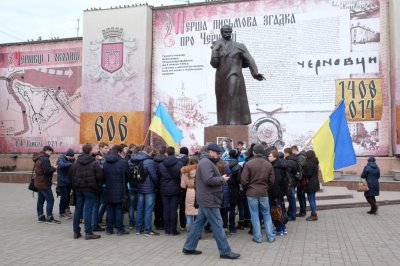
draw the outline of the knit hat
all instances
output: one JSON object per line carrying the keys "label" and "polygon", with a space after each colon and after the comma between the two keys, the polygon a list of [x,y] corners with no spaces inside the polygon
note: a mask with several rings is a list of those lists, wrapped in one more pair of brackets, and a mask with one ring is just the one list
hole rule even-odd
{"label": "knit hat", "polygon": [[74,150],[70,148],[69,148],[65,154],[67,156],[74,157],[75,153],[74,155]]}
{"label": "knit hat", "polygon": [[255,145],[253,148],[253,152],[257,154],[263,154],[264,150],[264,149],[263,145],[259,144]]}
{"label": "knit hat", "polygon": [[375,162],[376,161],[375,157],[369,157],[368,160],[368,162]]}
{"label": "knit hat", "polygon": [[181,147],[180,150],[180,152],[178,153],[188,155],[189,153],[189,151],[187,147]]}
{"label": "knit hat", "polygon": [[229,156],[232,158],[236,159],[238,157],[239,153],[236,149],[233,149],[229,151]]}

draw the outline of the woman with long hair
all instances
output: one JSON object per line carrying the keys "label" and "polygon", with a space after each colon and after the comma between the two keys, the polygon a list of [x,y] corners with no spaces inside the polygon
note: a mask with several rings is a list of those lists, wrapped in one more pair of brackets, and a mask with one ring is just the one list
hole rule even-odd
{"label": "woman with long hair", "polygon": [[303,176],[306,178],[307,182],[305,189],[311,210],[311,215],[305,220],[310,221],[317,221],[318,219],[317,213],[316,198],[315,196],[317,191],[319,191],[320,187],[318,176],[319,168],[319,162],[314,151],[310,150],[306,152],[306,160],[305,162]]}

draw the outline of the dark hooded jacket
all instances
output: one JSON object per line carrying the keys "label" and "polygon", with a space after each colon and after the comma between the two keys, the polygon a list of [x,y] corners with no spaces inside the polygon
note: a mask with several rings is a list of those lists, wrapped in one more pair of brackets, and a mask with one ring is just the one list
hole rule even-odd
{"label": "dark hooded jacket", "polygon": [[287,193],[288,187],[287,169],[288,167],[285,160],[283,159],[279,159],[279,158],[274,161],[270,163],[272,164],[274,170],[275,180],[273,184],[269,189],[269,196],[273,199],[282,199],[285,194]]}
{"label": "dark hooded jacket", "polygon": [[72,186],[75,191],[80,192],[92,192],[98,195],[101,193],[101,187],[103,180],[103,172],[99,164],[93,156],[86,154],[81,154],[73,164],[72,169],[72,179],[73,181]]}
{"label": "dark hooded jacket", "polygon": [[297,184],[298,183],[296,177],[295,177],[298,170],[298,167],[301,167],[299,163],[298,162],[298,157],[291,155],[290,155],[285,158],[285,161],[287,165],[287,169],[288,183],[290,187],[295,187]]}
{"label": "dark hooded jacket", "polygon": [[105,201],[108,203],[115,204],[122,203],[124,197],[127,193],[127,183],[130,176],[129,171],[128,165],[128,161],[123,159],[115,152],[111,152],[105,156],[105,162],[103,166],[104,180],[105,185],[104,194]]}
{"label": "dark hooded jacket", "polygon": [[174,156],[168,156],[159,164],[160,188],[160,194],[168,196],[179,195],[180,193],[180,177],[181,169],[183,166],[182,162]]}
{"label": "dark hooded jacket", "polygon": [[230,202],[230,206],[236,206],[237,203],[239,199],[239,194],[240,176],[242,171],[242,167],[239,164],[237,159],[230,158],[227,162],[231,171],[231,175],[229,180],[228,181],[230,197],[229,196]]}
{"label": "dark hooded jacket", "polygon": [[159,178],[158,177],[157,172],[154,161],[148,154],[143,151],[142,151],[137,154],[134,154],[131,156],[130,165],[131,166],[140,162],[141,161],[143,161],[143,169],[145,177],[145,181],[142,183],[138,183],[137,186],[137,192],[139,193],[146,194],[155,193],[159,182]]}
{"label": "dark hooded jacket", "polygon": [[365,166],[361,175],[361,178],[363,178],[367,180],[369,190],[366,192],[364,192],[365,197],[379,196],[379,186],[380,170],[375,161],[375,158],[371,157],[370,157],[366,166]]}
{"label": "dark hooded jacket", "polygon": [[34,184],[37,189],[48,189],[51,187],[52,183],[52,178],[53,174],[56,170],[56,168],[52,167],[49,159],[49,155],[44,152],[41,152],[37,154],[34,154],[32,159],[34,163],[34,166],[35,180]]}
{"label": "dark hooded jacket", "polygon": [[61,154],[58,159],[57,162],[57,186],[60,187],[70,187],[72,184],[72,174],[71,176],[72,171],[71,170],[74,160],[69,160],[65,154]]}
{"label": "dark hooded jacket", "polygon": [[309,193],[312,192],[316,192],[320,190],[320,185],[318,176],[319,170],[319,163],[318,159],[313,159],[315,160],[310,160],[305,162],[303,173],[303,177],[307,178],[308,182],[305,188],[305,192]]}

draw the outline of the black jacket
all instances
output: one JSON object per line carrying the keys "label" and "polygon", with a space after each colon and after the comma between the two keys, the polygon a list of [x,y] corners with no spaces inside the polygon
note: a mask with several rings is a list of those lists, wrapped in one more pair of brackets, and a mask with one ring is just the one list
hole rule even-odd
{"label": "black jacket", "polygon": [[103,181],[103,172],[99,164],[92,155],[83,154],[78,156],[77,160],[73,163],[72,170],[72,175],[73,181],[72,185],[75,191],[82,192],[91,192],[95,193],[99,195],[101,192],[101,185]]}
{"label": "black jacket", "polygon": [[170,196],[175,195],[180,195],[180,175],[181,171],[180,171],[183,166],[182,162],[174,156],[169,156],[165,158],[159,165],[160,187],[160,195],[166,195]]}
{"label": "black jacket", "polygon": [[104,196],[106,202],[115,204],[116,203],[122,203],[124,196],[127,192],[127,182],[130,177],[130,173],[128,167],[128,161],[123,159],[116,153],[110,153],[105,156],[105,162],[103,166],[104,178],[105,185]]}
{"label": "black jacket", "polygon": [[288,166],[287,166],[286,162],[282,159],[277,159],[271,163],[273,167],[275,176],[275,180],[273,184],[269,190],[269,196],[273,199],[281,199],[287,193],[288,187],[288,181],[286,171]]}

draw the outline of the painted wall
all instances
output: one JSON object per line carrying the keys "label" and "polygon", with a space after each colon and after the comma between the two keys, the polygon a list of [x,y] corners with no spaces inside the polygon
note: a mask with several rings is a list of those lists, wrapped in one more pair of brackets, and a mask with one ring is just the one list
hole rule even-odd
{"label": "painted wall", "polygon": [[150,100],[151,48],[152,13],[150,8],[146,6],[127,8],[102,10],[94,12],[86,11],[84,15],[83,32],[84,37],[83,42],[83,83],[85,89],[82,94],[80,139],[81,143],[98,143],[103,141],[109,143],[142,143],[150,116],[149,109]]}
{"label": "painted wall", "polygon": [[17,152],[29,153],[40,151],[44,145],[51,145],[57,152],[65,152],[68,148],[79,149],[79,137],[81,92],[82,78],[82,41],[74,39],[69,41],[40,43],[0,47],[0,153]]}
{"label": "painted wall", "polygon": [[[302,146],[324,122],[341,98],[345,99],[347,115],[356,152],[358,156],[377,155],[390,155],[390,133],[389,122],[390,98],[388,94],[388,56],[389,52],[388,33],[388,2],[384,0],[347,1],[331,0],[300,1],[272,1],[247,1],[161,9],[154,12],[153,38],[153,111],[160,100],[167,106],[185,137],[181,145],[192,147],[198,143],[203,144],[203,128],[216,123],[216,107],[214,91],[215,70],[210,66],[211,44],[220,37],[220,27],[225,24],[233,24],[233,39],[244,44],[255,59],[259,72],[265,75],[266,81],[259,82],[252,78],[248,69],[243,69],[253,124],[260,140],[280,148],[295,144]],[[368,38],[360,38],[351,28],[361,27],[370,33]]]}

